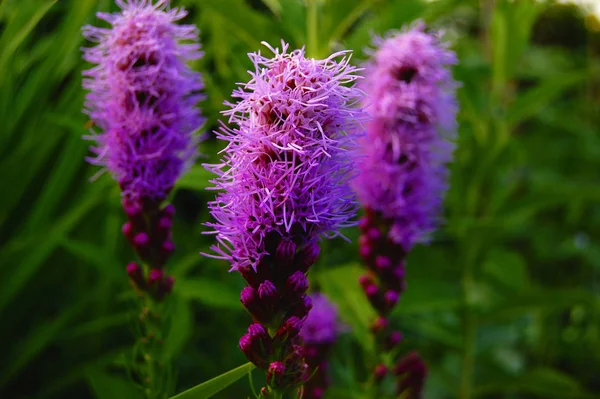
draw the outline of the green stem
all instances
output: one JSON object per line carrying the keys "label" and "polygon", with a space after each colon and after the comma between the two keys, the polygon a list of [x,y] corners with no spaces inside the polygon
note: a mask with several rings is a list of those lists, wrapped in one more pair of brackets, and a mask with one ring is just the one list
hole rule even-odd
{"label": "green stem", "polygon": [[318,0],[307,0],[307,56],[314,58],[319,58],[318,43]]}
{"label": "green stem", "polygon": [[477,322],[470,308],[469,297],[473,281],[470,275],[464,275],[463,280],[464,311],[463,318],[463,346],[462,367],[460,383],[460,392],[459,397],[462,399],[469,399],[471,396],[471,390],[473,378],[473,372],[475,364],[476,335],[477,331]]}
{"label": "green stem", "polygon": [[[474,236],[464,250],[462,284],[463,314],[463,342],[462,365],[459,396],[460,399],[470,399],[472,394],[473,377],[475,366],[477,338],[477,318],[473,308],[472,294],[475,282],[474,274],[474,270],[480,248],[482,244],[482,239],[478,236]],[[467,242],[466,235],[462,242]]]}

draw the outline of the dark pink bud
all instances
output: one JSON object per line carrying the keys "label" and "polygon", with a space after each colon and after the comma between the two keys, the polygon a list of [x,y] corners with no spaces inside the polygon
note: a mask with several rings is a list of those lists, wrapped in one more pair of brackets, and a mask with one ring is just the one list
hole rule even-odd
{"label": "dark pink bud", "polygon": [[373,374],[374,372],[374,377],[377,382],[380,382],[385,377],[388,372],[388,368],[383,364],[378,364],[374,369]]}
{"label": "dark pink bud", "polygon": [[127,273],[129,277],[138,287],[143,288],[145,284],[142,268],[138,264],[134,262],[130,262],[126,267]]}
{"label": "dark pink bud", "polygon": [[141,233],[136,234],[133,241],[136,248],[143,248],[147,247],[150,243],[150,239],[147,233],[143,232],[139,232]]}
{"label": "dark pink bud", "polygon": [[401,342],[402,338],[402,334],[398,331],[392,331],[386,338],[385,343],[385,347],[387,351],[391,350],[395,347]]}
{"label": "dark pink bud", "polygon": [[247,309],[254,319],[262,323],[267,323],[270,321],[268,316],[265,312],[259,299],[257,291],[253,288],[249,286],[243,288],[240,295],[240,301]]}
{"label": "dark pink bud", "polygon": [[175,212],[175,208],[172,204],[168,204],[163,208],[162,212],[164,216],[171,218],[174,216]]}
{"label": "dark pink bud", "polygon": [[266,331],[262,325],[258,323],[252,323],[248,328],[248,334],[253,337],[263,337],[267,335]]}
{"label": "dark pink bud", "polygon": [[131,242],[133,240],[134,234],[134,229],[133,225],[131,221],[128,221],[124,223],[122,227],[122,232],[126,238],[127,237]]}
{"label": "dark pink bud", "polygon": [[296,265],[299,270],[305,272],[316,262],[319,256],[320,252],[320,245],[316,242],[312,242],[301,250],[297,256],[297,260]]}
{"label": "dark pink bud", "polygon": [[276,361],[277,362],[272,362],[269,366],[267,374],[267,381],[270,386],[277,388],[283,386],[283,381],[285,376],[286,368],[282,362]]}
{"label": "dark pink bud", "polygon": [[369,286],[372,285],[376,284],[375,283],[372,277],[368,275],[363,275],[361,276],[360,276],[358,281],[363,288],[364,289]]}
{"label": "dark pink bud", "polygon": [[296,316],[292,316],[282,324],[282,325],[278,330],[276,334],[276,338],[280,339],[282,342],[289,339],[296,337],[299,333],[302,328],[303,324],[302,320]]}
{"label": "dark pink bud", "polygon": [[264,369],[268,367],[268,361],[264,355],[264,352],[259,342],[248,334],[246,334],[240,338],[239,343],[240,348],[249,360],[258,367]]}
{"label": "dark pink bud", "polygon": [[386,318],[379,316],[371,326],[371,330],[376,334],[382,331],[388,327],[388,321]]}
{"label": "dark pink bud", "polygon": [[312,308],[312,302],[311,298],[307,295],[304,295],[300,301],[293,309],[289,314],[293,315],[301,319],[304,319]]}
{"label": "dark pink bud", "polygon": [[288,278],[286,284],[286,288],[292,292],[297,295],[301,295],[305,293],[308,288],[308,281],[304,273],[299,271],[296,271]]}
{"label": "dark pink bud", "polygon": [[281,240],[276,250],[276,262],[279,267],[284,267],[293,263],[296,250],[296,244],[292,241],[285,240]]}
{"label": "dark pink bud", "polygon": [[366,234],[369,238],[370,240],[375,241],[381,238],[381,233],[379,229],[375,227],[372,227],[367,230]]}
{"label": "dark pink bud", "polygon": [[161,269],[152,269],[149,274],[148,281],[148,285],[152,285],[162,280],[163,276],[163,273]]}
{"label": "dark pink bud", "polygon": [[397,304],[397,303],[399,299],[399,293],[393,290],[388,290],[384,295],[384,299],[387,307],[390,309]]}
{"label": "dark pink bud", "polygon": [[382,270],[386,270],[390,267],[392,263],[390,257],[380,255],[375,258],[375,265],[378,269]]}
{"label": "dark pink bud", "polygon": [[367,217],[364,217],[360,218],[358,225],[361,231],[365,232],[369,227],[370,226],[370,222],[368,218]]}
{"label": "dark pink bud", "polygon": [[162,247],[161,245],[161,250],[164,255],[169,256],[175,251],[175,247],[174,243],[170,240],[163,242]]}
{"label": "dark pink bud", "polygon": [[261,299],[263,302],[275,300],[277,299],[277,290],[275,286],[271,281],[267,280],[265,281],[259,285],[258,290],[258,294]]}

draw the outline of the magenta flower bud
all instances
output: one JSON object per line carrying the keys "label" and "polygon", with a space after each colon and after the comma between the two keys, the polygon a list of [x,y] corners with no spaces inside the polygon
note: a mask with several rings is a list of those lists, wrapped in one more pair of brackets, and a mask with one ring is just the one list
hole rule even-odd
{"label": "magenta flower bud", "polygon": [[268,323],[270,320],[270,316],[265,310],[262,305],[257,292],[254,288],[248,286],[243,288],[240,295],[240,301],[246,308],[255,320],[261,323]]}
{"label": "magenta flower bud", "polygon": [[285,375],[286,368],[282,362],[276,361],[277,362],[272,362],[269,366],[267,374],[267,380],[270,385],[276,388],[282,386],[283,379]]}
{"label": "magenta flower bud", "polygon": [[287,339],[296,337],[299,333],[302,328],[303,324],[302,320],[296,316],[292,316],[283,323],[281,327],[277,330],[276,337],[282,341]]}
{"label": "magenta flower bud", "polygon": [[317,261],[320,253],[320,245],[316,242],[311,242],[299,252],[296,263],[299,270],[305,272]]}
{"label": "magenta flower bud", "polygon": [[309,313],[313,306],[311,298],[307,295],[304,295],[298,303],[291,309],[290,314],[299,318],[304,319]]}
{"label": "magenta flower bud", "polygon": [[370,222],[368,218],[369,217],[363,217],[359,219],[359,221],[358,226],[362,232],[366,232],[367,230],[370,226]]}
{"label": "magenta flower bud", "polygon": [[365,289],[369,286],[374,285],[375,283],[373,279],[370,275],[361,275],[358,280],[360,285]]}
{"label": "magenta flower bud", "polygon": [[376,267],[380,270],[384,270],[388,269],[391,265],[392,263],[390,258],[386,256],[380,255],[378,255],[375,259],[375,263]]}
{"label": "magenta flower bud", "polygon": [[175,246],[173,242],[169,240],[164,242],[163,243],[161,246],[161,251],[164,255],[168,257],[169,256],[175,251]]}
{"label": "magenta flower bud", "polygon": [[402,339],[402,334],[398,331],[392,331],[386,338],[385,343],[385,347],[386,351],[390,351],[400,343]]}
{"label": "magenta flower bud", "polygon": [[260,284],[258,288],[258,294],[261,300],[265,303],[277,300],[277,290],[274,284],[271,281],[267,280]]}
{"label": "magenta flower bud", "polygon": [[125,197],[140,203],[159,203],[166,198],[176,179],[194,162],[198,138],[192,134],[204,123],[196,106],[201,97],[198,93],[203,87],[200,75],[187,67],[187,62],[201,57],[200,45],[180,41],[198,41],[198,30],[191,25],[179,26],[174,23],[187,15],[183,9],[168,9],[168,1],[160,1],[155,4],[151,1],[126,0],[117,2],[122,10],[117,14],[97,13],[98,17],[111,24],[110,28],[84,27],[83,33],[88,40],[97,43],[96,47],[84,49],[84,59],[96,66],[84,72],[83,87],[91,91],[86,96],[86,111],[92,120],[103,132],[89,137],[97,143],[93,150],[98,156],[89,162],[106,167],[119,182]]}
{"label": "magenta flower bud", "polygon": [[375,241],[382,237],[381,231],[378,228],[374,227],[370,227],[366,232],[366,237],[367,235],[370,240]]}
{"label": "magenta flower bud", "polygon": [[371,327],[371,331],[376,334],[380,333],[388,327],[388,321],[385,317],[379,316],[372,325]]}
{"label": "magenta flower bud", "polygon": [[166,297],[169,293],[171,293],[174,283],[174,278],[171,276],[166,276],[159,281],[158,284],[157,288],[154,294],[156,300],[160,301]]}
{"label": "magenta flower bud", "polygon": [[134,236],[134,245],[138,248],[143,248],[147,247],[150,243],[150,238],[147,233],[143,232],[140,232]]}
{"label": "magenta flower bud", "polygon": [[239,346],[242,351],[251,362],[260,368],[266,369],[269,365],[267,357],[265,355],[265,350],[261,345],[260,341],[247,334],[240,338],[239,342]]}
{"label": "magenta flower bud", "polygon": [[122,232],[123,234],[127,239],[130,243],[132,245],[134,245],[135,230],[134,229],[132,221],[128,221],[123,224],[122,228]]}
{"label": "magenta flower bud", "polygon": [[134,262],[130,262],[126,267],[127,273],[129,277],[139,288],[143,288],[145,284],[143,272],[142,268],[138,264]]}
{"label": "magenta flower bud", "polygon": [[387,374],[388,373],[388,369],[385,365],[380,363],[374,368],[373,372],[375,380],[379,382],[383,380]]}
{"label": "magenta flower bud", "polygon": [[161,217],[158,223],[158,229],[163,232],[167,232],[171,230],[172,224],[172,220],[171,218],[167,216],[162,216],[164,217]]}
{"label": "magenta flower bud", "polygon": [[390,309],[394,306],[395,306],[399,299],[399,293],[395,291],[391,290],[388,290],[384,295],[384,300],[386,305],[388,309]]}
{"label": "magenta flower bud", "polygon": [[299,271],[296,271],[287,279],[286,286],[290,292],[296,295],[301,295],[305,293],[308,288],[308,280],[303,272]]}
{"label": "magenta flower bud", "polygon": [[162,212],[164,216],[170,218],[168,219],[172,219],[175,213],[175,207],[171,204],[167,204],[162,210]]}
{"label": "magenta flower bud", "polygon": [[148,284],[151,286],[161,281],[163,277],[163,273],[161,269],[152,269],[149,274],[148,279]]}
{"label": "magenta flower bud", "polygon": [[276,262],[282,266],[290,264],[294,261],[294,258],[296,250],[296,244],[292,241],[285,240],[281,240],[281,241],[277,247],[275,257],[276,255]]}

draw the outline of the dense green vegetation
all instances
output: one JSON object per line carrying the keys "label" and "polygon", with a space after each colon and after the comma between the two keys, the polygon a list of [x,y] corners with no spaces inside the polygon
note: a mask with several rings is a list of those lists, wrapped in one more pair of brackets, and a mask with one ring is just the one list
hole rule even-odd
{"label": "dense green vegetation", "polygon": [[[431,367],[425,398],[477,397],[492,398],[592,398],[600,396],[600,66],[600,22],[574,7],[524,0],[435,0],[320,0],[315,31],[307,36],[307,11],[301,0],[172,0],[190,10],[187,21],[199,26],[206,56],[194,65],[207,83],[207,100],[200,105],[208,119],[206,131],[214,130],[235,83],[247,80],[248,53],[259,49],[263,40],[276,44],[282,38],[297,47],[307,44],[312,55],[325,56],[336,49],[355,49],[355,62],[363,61],[372,33],[381,33],[420,18],[436,28],[443,28],[461,60],[454,73],[460,83],[460,131],[444,224],[430,246],[415,248],[408,261],[408,289],[392,318],[405,334],[404,349],[418,348]],[[5,346],[0,357],[0,398],[130,398],[125,366],[134,335],[136,305],[123,268],[134,255],[119,232],[123,220],[117,185],[105,174],[90,182],[99,170],[87,164],[86,118],[81,112],[84,92],[81,87],[82,24],[99,24],[93,13],[114,7],[112,0],[0,0],[0,336]],[[168,308],[171,315],[165,346],[177,372],[177,392],[243,364],[246,360],[236,345],[249,320],[237,299],[244,281],[223,262],[201,256],[213,238],[201,235],[209,218],[205,203],[214,195],[204,190],[210,177],[198,163],[181,181],[172,199],[177,208],[173,233],[177,249],[170,267],[177,280]],[[339,342],[332,362],[333,398],[359,398],[368,371],[362,361],[371,311],[358,286],[357,230],[348,230],[353,245],[338,239],[327,243],[310,279],[337,302],[350,331]],[[214,397],[239,398],[250,396],[249,382],[245,378]],[[222,144],[211,138],[200,149],[212,161]]]}

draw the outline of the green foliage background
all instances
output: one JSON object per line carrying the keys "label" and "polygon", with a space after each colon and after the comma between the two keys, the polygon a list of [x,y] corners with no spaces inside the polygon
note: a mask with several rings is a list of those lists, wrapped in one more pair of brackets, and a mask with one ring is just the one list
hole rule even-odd
{"label": "green foliage background", "polygon": [[[310,53],[322,57],[337,49],[355,49],[355,62],[362,60],[373,33],[381,34],[418,18],[445,30],[462,62],[454,69],[460,88],[460,133],[446,209],[446,222],[430,246],[416,248],[408,260],[409,287],[392,319],[406,334],[402,350],[419,349],[431,367],[425,398],[451,398],[470,389],[473,398],[600,398],[600,57],[600,23],[574,7],[526,0],[437,0],[318,0],[316,34],[307,35],[308,15],[301,0],[173,0],[191,10],[186,22],[198,24],[206,54],[193,68],[202,71],[207,87],[207,99],[201,106],[208,119],[207,130],[215,129],[224,105],[236,83],[247,80],[248,53],[262,48],[262,39],[276,45],[282,37],[296,48],[308,42]],[[99,24],[93,13],[114,8],[110,0],[0,0],[0,339],[0,398],[132,398],[136,396],[124,378],[125,355],[132,344],[135,306],[123,267],[134,255],[119,233],[123,220],[117,185],[105,174],[90,182],[98,170],[84,162],[89,143],[81,139],[87,132],[82,107],[81,70],[82,24]],[[208,175],[198,164],[181,181],[172,199],[178,209],[174,229],[177,251],[170,266],[177,283],[168,308],[172,316],[165,345],[177,371],[177,392],[245,363],[236,343],[249,321],[237,299],[244,282],[222,262],[199,256],[211,243],[211,237],[200,234],[207,219]],[[351,331],[340,340],[332,362],[333,398],[363,398],[361,384],[367,376],[362,349],[370,347],[366,326],[372,314],[356,285],[359,263],[354,230],[347,231],[355,242],[329,241],[310,279],[339,303],[340,310]],[[251,394],[244,378],[215,398],[242,398]],[[201,145],[207,160],[214,160],[221,144],[212,139]]]}

